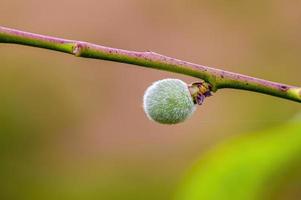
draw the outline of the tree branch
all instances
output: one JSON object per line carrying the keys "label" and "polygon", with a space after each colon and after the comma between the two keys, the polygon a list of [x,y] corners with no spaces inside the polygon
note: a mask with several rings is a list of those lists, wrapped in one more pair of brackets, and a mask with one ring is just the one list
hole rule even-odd
{"label": "tree branch", "polygon": [[292,86],[256,78],[218,69],[196,64],[161,55],[153,52],[143,52],[131,51],[97,45],[91,43],[73,40],[69,40],[31,33],[3,27],[0,26],[0,43],[12,43],[48,49],[71,54],[80,57],[99,59],[131,64],[151,68],[174,72],[199,78],[204,80],[210,84],[214,92],[222,88],[230,88],[247,90],[279,97],[298,102],[301,102],[301,87]]}

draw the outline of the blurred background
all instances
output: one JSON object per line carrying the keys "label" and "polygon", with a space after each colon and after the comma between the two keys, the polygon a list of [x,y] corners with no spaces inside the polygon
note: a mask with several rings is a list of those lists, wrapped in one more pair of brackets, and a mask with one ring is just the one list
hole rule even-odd
{"label": "blurred background", "polygon": [[[126,199],[163,200],[172,199],[177,188],[186,172],[202,155],[216,144],[229,138],[278,125],[283,124],[297,114],[300,109],[300,104],[269,96],[249,92],[230,90],[222,90],[210,97],[206,101],[187,122],[173,126],[160,125],[148,120],[142,109],[142,99],[144,91],[152,82],[165,78],[179,78],[191,83],[197,79],[177,74],[111,62],[73,57],[69,55],[42,49],[14,45],[0,44],[0,199],[105,199],[109,200]],[[154,0],[113,0],[109,1],[95,0],[80,1],[62,0],[43,1],[35,0],[1,0],[0,13],[0,25],[32,32],[70,39],[82,40],[107,46],[131,50],[144,51],[148,50],[196,63],[294,85],[300,85],[301,20],[300,1],[269,0],[265,1],[231,1],[215,0],[211,1],[181,0],[166,1]]]}

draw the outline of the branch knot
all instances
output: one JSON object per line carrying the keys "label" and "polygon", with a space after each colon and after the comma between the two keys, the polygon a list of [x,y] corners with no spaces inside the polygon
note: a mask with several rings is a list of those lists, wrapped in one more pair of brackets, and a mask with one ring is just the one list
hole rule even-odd
{"label": "branch knot", "polygon": [[84,44],[83,44],[79,42],[77,44],[76,42],[73,48],[72,52],[75,56],[80,57],[82,52],[82,49],[84,49]]}

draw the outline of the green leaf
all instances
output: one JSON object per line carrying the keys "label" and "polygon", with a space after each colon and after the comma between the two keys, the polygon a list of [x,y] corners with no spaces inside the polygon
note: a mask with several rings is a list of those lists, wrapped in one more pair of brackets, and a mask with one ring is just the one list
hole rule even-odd
{"label": "green leaf", "polygon": [[221,200],[225,199],[238,200],[254,200],[265,199],[280,191],[277,191],[287,176],[293,165],[300,164],[301,158],[301,122],[291,122],[290,123],[276,128],[251,134],[245,135],[240,138],[233,139],[215,148],[205,156],[197,164],[187,177],[177,195],[176,199],[183,200]]}

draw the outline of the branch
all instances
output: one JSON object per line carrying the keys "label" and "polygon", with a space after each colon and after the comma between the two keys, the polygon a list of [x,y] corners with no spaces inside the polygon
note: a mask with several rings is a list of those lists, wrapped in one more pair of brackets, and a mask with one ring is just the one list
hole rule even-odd
{"label": "branch", "polygon": [[161,55],[153,52],[143,52],[131,51],[97,45],[83,41],[69,40],[31,33],[3,27],[0,26],[0,43],[12,43],[48,49],[71,54],[80,57],[99,59],[131,64],[151,68],[174,72],[187,75],[205,80],[207,82],[211,85],[214,92],[222,88],[230,88],[247,90],[279,97],[298,102],[301,102],[301,87],[292,86],[256,78],[218,69],[196,64]]}

